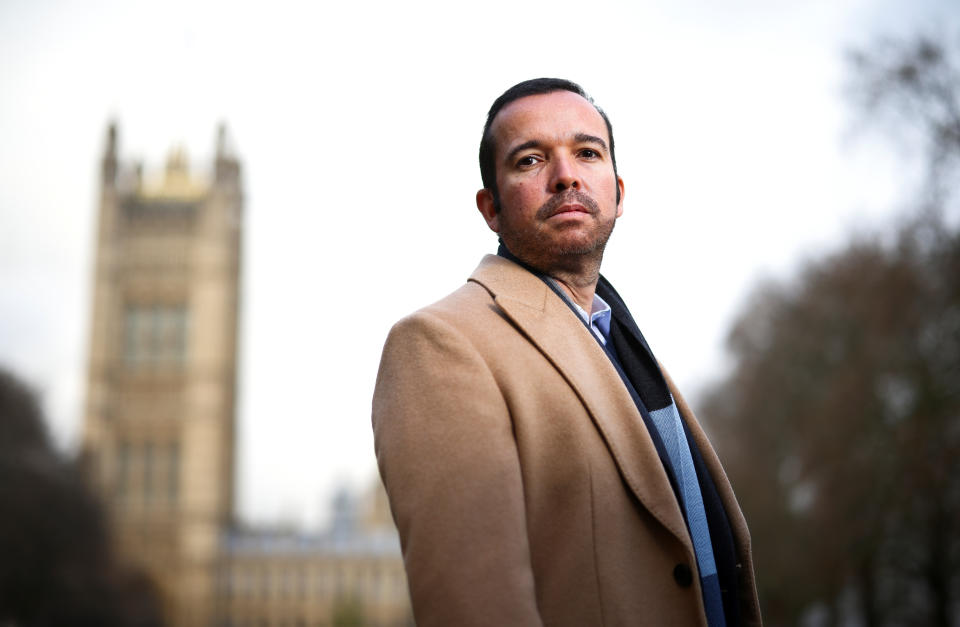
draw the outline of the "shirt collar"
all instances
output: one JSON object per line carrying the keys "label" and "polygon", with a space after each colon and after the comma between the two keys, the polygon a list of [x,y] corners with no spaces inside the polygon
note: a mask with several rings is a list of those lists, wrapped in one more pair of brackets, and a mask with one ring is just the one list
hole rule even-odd
{"label": "shirt collar", "polygon": [[588,317],[587,312],[575,302],[571,301],[581,318],[591,326],[599,329],[605,339],[609,338],[610,327],[612,311],[610,305],[603,300],[600,296],[595,293],[592,304],[591,312]]}

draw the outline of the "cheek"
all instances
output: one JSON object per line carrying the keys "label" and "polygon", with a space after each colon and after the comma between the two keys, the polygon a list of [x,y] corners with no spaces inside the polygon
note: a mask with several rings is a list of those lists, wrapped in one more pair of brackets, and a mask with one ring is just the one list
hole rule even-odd
{"label": "cheek", "polygon": [[515,183],[511,185],[505,198],[512,206],[523,209],[536,202],[536,186],[533,182],[527,181]]}

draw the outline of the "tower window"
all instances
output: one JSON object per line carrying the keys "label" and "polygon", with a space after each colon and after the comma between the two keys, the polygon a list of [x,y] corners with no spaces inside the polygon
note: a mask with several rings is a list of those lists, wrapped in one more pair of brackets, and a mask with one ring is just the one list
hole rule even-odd
{"label": "tower window", "polygon": [[118,445],[117,450],[117,460],[116,483],[117,495],[121,501],[127,498],[129,487],[131,458],[130,460],[130,447],[125,441],[121,441]]}
{"label": "tower window", "polygon": [[169,503],[176,504],[179,494],[179,484],[180,474],[179,470],[180,464],[180,452],[178,443],[174,443],[169,446],[168,453],[167,484],[168,490],[167,494]]}
{"label": "tower window", "polygon": [[125,314],[124,361],[127,366],[132,368],[145,367],[181,367],[186,360],[188,328],[188,311],[184,304],[156,304],[150,305],[132,304],[127,306]]}
{"label": "tower window", "polygon": [[153,484],[155,471],[154,466],[155,462],[154,457],[154,449],[152,443],[147,442],[143,447],[143,461],[142,465],[143,473],[143,489],[145,502],[150,503],[153,499],[154,488]]}

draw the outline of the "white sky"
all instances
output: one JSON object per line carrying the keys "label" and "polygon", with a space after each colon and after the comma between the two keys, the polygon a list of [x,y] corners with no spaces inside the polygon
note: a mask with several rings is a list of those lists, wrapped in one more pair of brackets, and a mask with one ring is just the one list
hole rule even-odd
{"label": "white sky", "polygon": [[830,249],[857,227],[890,221],[906,176],[886,145],[870,139],[850,141],[851,118],[841,94],[844,49],[888,35],[958,24],[960,6],[952,0],[648,2],[367,2],[341,3],[57,2],[0,0],[0,362],[40,389],[58,443],[75,448],[82,420],[98,167],[110,118],[119,122],[121,157],[143,159],[148,170],[161,168],[170,147],[184,145],[197,168],[210,163],[217,122],[225,121],[245,170],[246,210],[238,494],[241,515],[249,521],[317,522],[336,484],[365,485],[375,472],[369,416],[372,388],[383,340],[394,320],[453,291],[496,244],[473,205],[480,179],[475,156],[486,109],[503,90],[526,77],[562,76],[582,83],[614,121],[619,170],[626,183],[625,210],[609,247],[603,270],[622,293],[655,351],[690,397],[723,374],[725,331],[753,285],[762,277],[787,277],[799,261]]}

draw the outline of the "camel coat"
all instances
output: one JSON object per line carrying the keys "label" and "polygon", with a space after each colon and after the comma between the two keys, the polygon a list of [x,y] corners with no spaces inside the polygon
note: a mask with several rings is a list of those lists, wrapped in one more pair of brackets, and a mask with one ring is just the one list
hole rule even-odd
{"label": "camel coat", "polygon": [[[488,254],[463,288],[395,324],[386,341],[373,400],[373,424],[377,459],[401,541],[417,626],[667,626],[706,625],[694,550],[678,501],[638,410],[611,363],[585,326],[542,280],[510,261]],[[737,553],[741,620],[748,625],[760,625],[748,529],[722,466],[689,407],[668,379],[676,404],[706,462],[729,518]]]}

